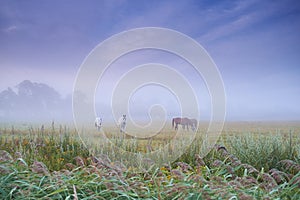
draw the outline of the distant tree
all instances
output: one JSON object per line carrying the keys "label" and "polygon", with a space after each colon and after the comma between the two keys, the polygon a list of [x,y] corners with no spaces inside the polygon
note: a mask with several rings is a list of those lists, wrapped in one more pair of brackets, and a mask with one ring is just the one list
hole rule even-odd
{"label": "distant tree", "polygon": [[0,116],[3,120],[3,118],[8,119],[12,118],[17,119],[33,119],[41,119],[46,118],[51,120],[55,118],[61,118],[66,116],[66,113],[69,113],[68,116],[72,116],[71,111],[71,102],[69,98],[67,100],[62,98],[60,94],[53,88],[45,84],[41,83],[35,83],[28,80],[25,80],[16,86],[16,93],[10,88],[1,92],[0,95]]}

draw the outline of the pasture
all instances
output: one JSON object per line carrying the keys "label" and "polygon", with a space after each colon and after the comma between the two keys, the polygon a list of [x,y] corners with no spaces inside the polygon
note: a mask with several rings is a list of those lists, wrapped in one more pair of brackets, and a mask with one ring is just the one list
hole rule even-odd
{"label": "pasture", "polygon": [[[33,199],[37,198],[50,199],[300,199],[300,122],[227,122],[216,144],[206,156],[200,156],[205,145],[203,141],[206,134],[208,123],[202,122],[192,142],[183,154],[173,162],[164,162],[167,155],[162,154],[154,159],[161,164],[157,166],[151,159],[139,161],[133,158],[123,160],[121,148],[136,155],[149,153],[163,147],[167,147],[167,154],[172,155],[178,153],[178,149],[195,133],[181,130],[177,139],[174,131],[169,124],[158,134],[149,139],[138,139],[133,136],[121,137],[118,129],[114,127],[108,127],[104,129],[105,138],[95,129],[85,129],[81,130],[85,137],[80,138],[75,128],[57,124],[48,124],[25,128],[8,125],[2,125],[0,132],[0,199]],[[92,151],[86,147],[90,145],[93,145]]]}

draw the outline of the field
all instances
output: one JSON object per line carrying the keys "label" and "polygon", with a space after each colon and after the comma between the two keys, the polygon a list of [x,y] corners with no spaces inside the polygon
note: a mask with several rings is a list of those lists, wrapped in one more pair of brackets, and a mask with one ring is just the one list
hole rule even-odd
{"label": "field", "polygon": [[[0,199],[34,199],[38,198],[47,199],[300,199],[300,122],[227,122],[215,146],[205,146],[204,139],[206,131],[207,123],[202,123],[192,142],[184,153],[173,162],[165,162],[168,155],[175,155],[190,133],[186,131],[182,132],[182,137],[178,139],[174,138],[175,131],[168,127],[150,140],[131,137],[121,137],[117,130],[113,128],[106,129],[105,136],[110,139],[106,141],[94,130],[82,130],[85,134],[90,136],[84,144],[74,128],[55,124],[49,124],[26,128],[3,125],[0,131]],[[139,160],[135,157],[124,159],[124,150],[138,156],[166,146],[167,155],[161,153],[154,161],[150,159]],[[203,156],[202,152],[203,148],[212,148],[207,155]],[[97,147],[92,150],[87,147],[97,140]],[[85,145],[90,141],[89,145]]]}

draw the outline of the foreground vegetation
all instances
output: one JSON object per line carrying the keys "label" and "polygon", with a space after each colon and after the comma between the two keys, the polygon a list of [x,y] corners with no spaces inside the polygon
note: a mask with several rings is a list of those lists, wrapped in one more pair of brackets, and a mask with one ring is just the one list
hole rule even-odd
{"label": "foreground vegetation", "polygon": [[[53,127],[26,130],[4,129],[0,130],[1,134],[0,141],[0,199],[33,199],[37,198],[50,199],[277,199],[300,199],[300,138],[298,130],[277,130],[262,134],[254,131],[238,133],[231,131],[221,136],[217,144],[209,154],[202,158],[199,153],[202,142],[202,137],[198,136],[183,155],[173,163],[166,163],[162,166],[150,168],[138,173],[130,164],[116,161],[105,155],[105,151],[101,150],[92,154],[85,147],[77,136],[76,132],[65,127]],[[126,138],[123,147],[133,152],[146,151],[144,142]],[[164,136],[158,142],[168,142],[168,137]],[[158,143],[152,141],[151,145],[154,149]]]}

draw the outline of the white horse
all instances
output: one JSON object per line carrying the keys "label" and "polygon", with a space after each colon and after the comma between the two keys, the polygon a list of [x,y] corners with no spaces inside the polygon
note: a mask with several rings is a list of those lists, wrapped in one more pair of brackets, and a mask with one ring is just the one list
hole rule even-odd
{"label": "white horse", "polygon": [[102,127],[102,118],[97,117],[95,120],[95,127],[96,127],[98,131],[100,131]]}
{"label": "white horse", "polygon": [[191,126],[192,131],[195,132],[196,130],[196,126],[197,125],[193,124]]}
{"label": "white horse", "polygon": [[119,118],[118,123],[118,127],[119,125],[120,131],[121,133],[125,133],[126,125],[126,115],[123,115],[123,116]]}

